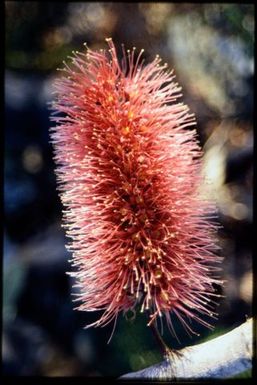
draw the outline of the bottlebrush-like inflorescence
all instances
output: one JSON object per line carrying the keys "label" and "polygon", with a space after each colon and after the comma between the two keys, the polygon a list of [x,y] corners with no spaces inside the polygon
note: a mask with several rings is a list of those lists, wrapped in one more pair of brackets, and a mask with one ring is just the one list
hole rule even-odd
{"label": "bottlebrush-like inflorescence", "polygon": [[67,235],[72,239],[68,248],[73,254],[72,263],[76,270],[70,274],[75,277],[80,290],[78,300],[82,303],[76,309],[87,311],[105,310],[100,319],[88,326],[104,325],[117,318],[119,312],[138,309],[149,314],[148,325],[157,321],[158,316],[165,316],[170,330],[175,334],[170,315],[175,314],[189,332],[193,332],[186,320],[192,318],[209,327],[203,315],[213,316],[211,299],[216,295],[213,285],[221,283],[214,273],[220,260],[214,238],[217,226],[210,218],[214,212],[214,205],[199,195],[199,186],[205,182],[201,174],[202,153],[196,139],[195,122],[194,116],[189,114],[187,105],[176,102],[181,90],[175,82],[172,72],[168,71],[158,56],[149,64],[143,67],[142,50],[136,59],[135,49],[124,52],[120,64],[112,39],[107,39],[109,50],[92,51],[88,48],[86,53],[73,52],[71,68],[65,63],[67,75],[56,80],[55,87],[57,97],[53,105],[54,110],[62,115],[51,117],[58,124],[51,129],[51,137],[54,148],[61,199],[65,207],[64,218]]}

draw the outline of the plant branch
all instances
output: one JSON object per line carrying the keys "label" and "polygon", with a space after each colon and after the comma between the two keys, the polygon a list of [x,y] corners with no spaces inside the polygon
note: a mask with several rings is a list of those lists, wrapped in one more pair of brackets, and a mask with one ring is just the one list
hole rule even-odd
{"label": "plant branch", "polygon": [[245,323],[231,331],[221,336],[197,345],[188,347],[178,351],[180,354],[166,357],[164,361],[139,371],[126,374],[119,378],[124,379],[145,378],[152,379],[174,379],[225,378],[231,377],[244,371],[252,367],[253,341],[253,320],[249,319]]}

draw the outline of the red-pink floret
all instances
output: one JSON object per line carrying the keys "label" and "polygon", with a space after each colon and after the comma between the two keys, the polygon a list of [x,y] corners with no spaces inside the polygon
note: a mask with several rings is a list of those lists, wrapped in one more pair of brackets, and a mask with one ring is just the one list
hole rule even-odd
{"label": "red-pink floret", "polygon": [[158,57],[146,66],[142,66],[141,51],[136,61],[133,50],[123,54],[122,63],[118,62],[116,50],[111,39],[107,39],[110,50],[97,52],[87,49],[87,53],[74,53],[71,68],[64,64],[67,75],[57,80],[55,84],[57,99],[53,106],[56,111],[63,114],[52,118],[57,124],[51,131],[52,142],[54,146],[61,200],[66,209],[64,213],[66,232],[72,241],[68,248],[73,254],[72,263],[76,270],[72,274],[80,287],[79,310],[90,311],[105,310],[100,319],[89,326],[105,325],[117,317],[120,311],[134,310],[136,306],[142,312],[149,312],[149,324],[164,315],[171,330],[175,334],[170,316],[172,312],[178,317],[189,332],[193,332],[186,321],[185,316],[196,320],[207,326],[211,325],[201,318],[201,314],[213,316],[211,298],[216,295],[212,284],[221,283],[213,273],[217,270],[216,263],[220,261],[214,237],[217,226],[209,221],[215,210],[214,205],[198,195],[199,184],[205,183],[201,174],[201,151],[196,139],[196,129],[187,127],[195,125],[194,117],[183,103],[177,103],[181,89]]}

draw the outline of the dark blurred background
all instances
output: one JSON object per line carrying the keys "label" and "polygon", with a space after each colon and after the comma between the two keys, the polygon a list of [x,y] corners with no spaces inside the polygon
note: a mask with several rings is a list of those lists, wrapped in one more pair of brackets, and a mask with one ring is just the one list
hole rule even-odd
{"label": "dark blurred background", "polygon": [[175,325],[181,340],[180,344],[165,332],[164,337],[171,346],[180,348],[186,345],[200,342],[230,330],[251,316],[252,294],[252,176],[253,141],[254,4],[129,3],[6,1],[5,6],[6,23],[5,102],[6,119],[4,157],[4,247],[3,270],[4,274],[3,297],[3,370],[6,375],[75,376],[117,376],[146,367],[159,361],[161,357],[143,315],[137,316],[134,322],[120,316],[115,333],[109,346],[107,342],[113,327],[84,330],[84,325],[96,319],[98,315],[74,311],[71,294],[72,279],[65,273],[71,269],[67,260],[71,257],[65,250],[66,239],[61,224],[61,206],[56,189],[56,181],[48,130],[50,126],[48,104],[52,98],[52,81],[60,74],[55,70],[72,50],[84,50],[84,41],[93,49],[106,47],[104,39],[111,36],[118,47],[123,42],[127,48],[145,49],[146,62],[153,59],[157,53],[175,70],[177,80],[183,88],[184,100],[197,117],[199,138],[204,150],[204,171],[213,182],[212,194],[217,201],[219,220],[223,227],[218,234],[222,254],[224,258],[222,276],[226,281],[218,309],[219,317],[212,332],[195,325],[201,336],[190,339],[179,324]]}

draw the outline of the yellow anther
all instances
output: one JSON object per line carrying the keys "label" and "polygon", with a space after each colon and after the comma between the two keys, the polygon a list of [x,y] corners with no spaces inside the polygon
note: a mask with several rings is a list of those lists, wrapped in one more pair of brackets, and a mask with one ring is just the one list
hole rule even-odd
{"label": "yellow anther", "polygon": [[168,292],[162,291],[161,295],[164,300],[168,301],[169,299],[169,297],[167,293]]}
{"label": "yellow anther", "polygon": [[138,204],[143,202],[143,201],[142,197],[138,196],[136,198],[136,203],[138,203]]}
{"label": "yellow anther", "polygon": [[130,187],[130,184],[127,182],[126,182],[122,184],[122,188],[126,191],[129,191]]}
{"label": "yellow anther", "polygon": [[159,269],[157,269],[155,273],[155,278],[157,279],[161,278],[162,274],[162,271]]}
{"label": "yellow anther", "polygon": [[127,256],[126,255],[124,264],[127,265],[128,265],[129,261],[129,257]]}
{"label": "yellow anther", "polygon": [[134,113],[131,111],[129,111],[128,114],[128,118],[131,119],[134,117]]}
{"label": "yellow anther", "polygon": [[126,135],[130,132],[130,127],[128,126],[126,126],[122,128],[122,132]]}
{"label": "yellow anther", "polygon": [[139,239],[139,234],[137,233],[132,234],[132,238],[131,236],[132,240],[136,240]]}
{"label": "yellow anther", "polygon": [[141,163],[143,163],[145,159],[146,158],[142,155],[141,154],[138,158],[138,161]]}
{"label": "yellow anther", "polygon": [[120,212],[123,216],[127,214],[127,209],[126,208],[122,208],[121,207]]}

